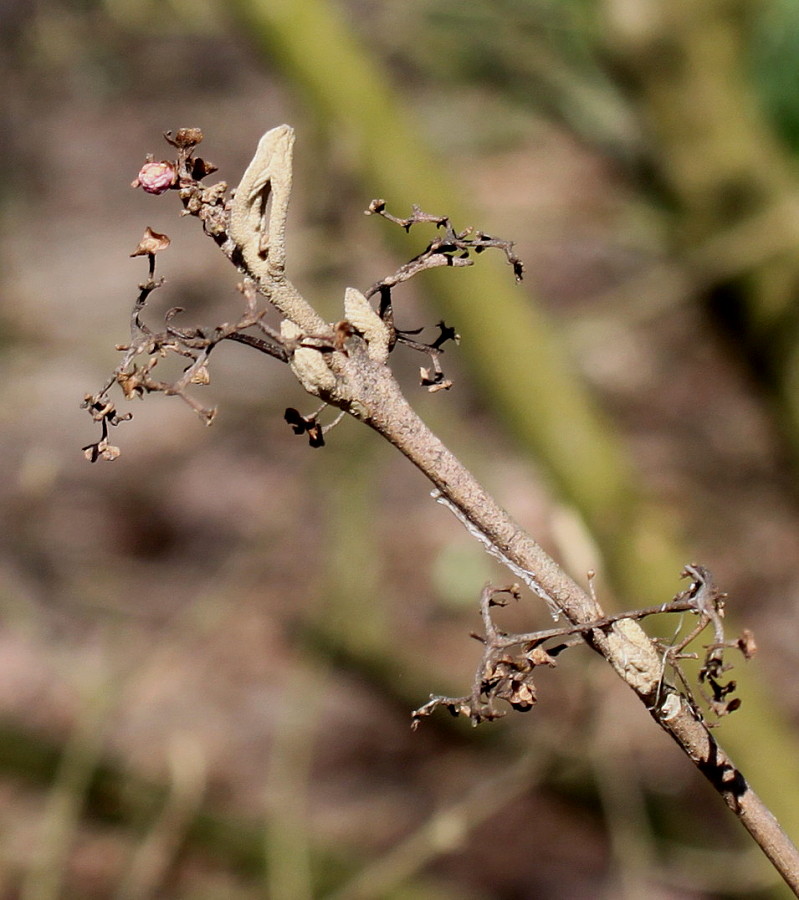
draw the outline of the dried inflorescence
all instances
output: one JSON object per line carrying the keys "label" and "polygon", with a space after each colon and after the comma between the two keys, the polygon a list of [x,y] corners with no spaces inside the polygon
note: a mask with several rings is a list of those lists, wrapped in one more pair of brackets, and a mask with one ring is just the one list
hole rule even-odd
{"label": "dried inflorescence", "polygon": [[[97,410],[115,409],[107,395],[114,383],[118,385],[127,400],[140,399],[146,394],[156,392],[180,397],[209,425],[217,412],[214,408],[206,408],[195,399],[188,389],[193,386],[210,384],[208,363],[211,352],[217,344],[258,323],[262,314],[255,309],[255,293],[249,292],[244,315],[234,324],[223,324],[211,329],[181,329],[175,325],[175,320],[183,310],[176,306],[165,314],[163,330],[152,330],[141,318],[149,295],[164,283],[154,278],[155,249],[151,247],[143,252],[150,259],[150,279],[138,287],[140,291],[131,314],[129,343],[117,345],[117,349],[124,352],[123,358],[106,384],[95,394],[86,396],[82,405],[93,413],[93,418],[98,419]],[[186,365],[180,378],[175,381],[161,380],[153,374],[159,362],[171,355],[186,359]],[[103,436],[97,446],[101,446],[107,435],[107,425],[131,419],[133,414],[103,418]],[[120,450],[113,447],[114,453],[94,452],[86,455],[91,461],[117,459]],[[138,248],[147,247],[153,233],[148,228]],[[154,240],[168,247],[168,237],[156,234]],[[136,251],[133,255],[144,255]]]}
{"label": "dried inflorescence", "polygon": [[515,584],[504,587],[486,586],[481,593],[480,606],[484,629],[483,635],[472,634],[484,647],[483,654],[475,675],[471,693],[463,697],[432,696],[428,703],[413,712],[412,726],[415,730],[422,719],[443,705],[454,716],[467,716],[475,725],[502,717],[507,713],[498,704],[503,701],[516,711],[523,712],[531,711],[537,700],[537,692],[534,680],[535,670],[541,666],[556,667],[556,657],[566,645],[545,649],[538,640],[508,642],[509,635],[496,628],[491,612],[492,607],[505,607],[510,599],[520,600],[520,587]]}
{"label": "dried inflorescence", "polygon": [[419,224],[432,224],[443,230],[443,234],[431,242],[425,250],[390,276],[376,283],[366,295],[370,296],[385,287],[392,287],[410,278],[423,269],[441,266],[469,266],[473,264],[470,253],[480,254],[491,247],[502,250],[513,269],[517,282],[522,281],[524,268],[522,261],[513,252],[514,243],[500,238],[495,238],[471,227],[459,232],[455,230],[448,216],[435,216],[424,212],[417,206],[413,205],[411,216],[401,219],[387,212],[385,199],[374,199],[365,212],[366,215],[379,215],[409,231],[412,226]]}
{"label": "dried inflorescence", "polygon": [[[678,644],[661,645],[663,668],[659,687],[652,708],[661,706],[668,693],[676,690],[667,681],[667,669],[682,688],[681,694],[699,720],[704,719],[703,707],[718,719],[740,708],[740,699],[732,696],[737,688],[734,681],[723,682],[721,677],[733,667],[724,658],[725,649],[738,650],[747,661],[757,652],[753,634],[747,630],[735,641],[725,640],[722,622],[726,595],[718,591],[708,568],[689,564],[681,575],[692,579],[689,587],[664,604],[605,617],[587,623],[525,633],[505,633],[493,621],[492,608],[506,606],[510,598],[519,599],[519,586],[485,587],[479,600],[484,634],[472,635],[484,645],[470,695],[458,697],[436,695],[412,713],[412,728],[417,728],[421,720],[442,706],[455,716],[467,716],[475,725],[502,717],[507,714],[500,701],[520,712],[530,711],[536,702],[535,670],[543,665],[553,667],[557,665],[556,658],[569,647],[584,643],[582,636],[597,631],[608,631],[614,624],[627,620],[638,620],[654,614],[691,612],[698,616],[697,624]],[[707,627],[712,627],[714,640],[706,646],[696,689],[692,688],[681,664],[685,659],[698,659],[698,654],[685,650]],[[710,686],[710,695],[703,690],[702,685]]]}
{"label": "dried inflorescence", "polygon": [[524,268],[523,263],[513,252],[514,242],[492,237],[472,228],[457,232],[448,217],[431,215],[414,205],[410,216],[403,219],[390,214],[383,199],[374,199],[365,211],[365,215],[378,215],[410,232],[413,225],[432,224],[444,232],[431,240],[423,251],[390,275],[374,283],[366,293],[367,299],[379,294],[379,315],[389,330],[391,346],[398,342],[431,355],[432,368],[420,367],[420,383],[431,392],[450,389],[453,383],[446,378],[440,364],[443,345],[452,339],[456,344],[461,340],[455,329],[441,321],[436,324],[441,334],[431,343],[424,343],[415,338],[423,329],[401,330],[395,328],[392,297],[392,289],[426,270],[443,266],[456,267],[470,266],[474,264],[471,254],[479,254],[490,248],[501,249],[512,268],[517,282],[522,282]]}
{"label": "dried inflorescence", "polygon": [[[240,288],[245,298],[245,310],[233,324],[225,323],[209,328],[178,328],[179,307],[169,310],[160,328],[153,328],[142,319],[151,293],[165,284],[155,276],[156,256],[170,246],[170,237],[148,227],[131,255],[147,257],[150,268],[132,309],[129,341],[116,347],[125,354],[103,389],[85,398],[84,405],[104,427],[100,441],[83,449],[91,461],[116,459],[120,449],[107,445],[107,427],[132,417],[98,417],[97,411],[113,407],[107,393],[116,384],[128,400],[154,392],[181,397],[207,424],[213,420],[216,411],[199,403],[188,389],[209,383],[209,355],[221,341],[235,340],[291,365],[304,387],[320,397],[336,380],[329,368],[329,353],[347,354],[350,341],[362,339],[372,360],[384,364],[398,342],[431,356],[431,366],[420,368],[420,383],[433,393],[453,386],[439,364],[446,343],[460,341],[455,329],[439,321],[437,337],[428,344],[417,338],[422,329],[399,331],[393,325],[392,289],[427,269],[442,265],[459,266],[472,265],[471,255],[494,247],[504,252],[519,281],[523,264],[512,254],[512,243],[469,229],[457,233],[448,218],[429,215],[414,206],[412,216],[402,220],[386,212],[385,201],[374,201],[367,210],[409,230],[413,225],[429,223],[444,231],[432,240],[424,251],[394,273],[375,283],[365,295],[353,287],[346,289],[344,303],[345,320],[316,329],[303,328],[287,314],[275,287],[287,285],[282,272],[282,233],[288,199],[293,131],[284,125],[266,134],[259,147],[259,154],[273,154],[261,164],[258,154],[232,197],[224,180],[207,187],[201,182],[217,168],[194,154],[204,135],[198,128],[183,128],[163,136],[176,153],[173,159],[157,161],[149,154],[132,186],[157,196],[175,190],[182,201],[184,215],[194,215],[245,278]],[[307,435],[311,448],[324,446],[324,434],[334,423],[324,426],[317,420],[325,405],[309,417],[289,408],[285,417],[295,433]],[[173,382],[156,376],[156,366],[168,356],[182,357],[187,361],[181,377]],[[283,316],[279,328],[271,328],[263,319],[271,303]],[[257,248],[243,246],[245,225],[257,231]],[[373,310],[368,298],[380,294],[379,309]]]}
{"label": "dried inflorescence", "polygon": [[119,448],[108,443],[108,428],[119,424],[120,422],[128,420],[133,416],[129,413],[120,415],[109,400],[101,401],[91,395],[87,395],[84,400],[83,407],[89,409],[93,419],[101,423],[102,432],[100,440],[83,447],[82,451],[87,459],[92,462],[102,459],[111,461],[117,458],[120,453]]}

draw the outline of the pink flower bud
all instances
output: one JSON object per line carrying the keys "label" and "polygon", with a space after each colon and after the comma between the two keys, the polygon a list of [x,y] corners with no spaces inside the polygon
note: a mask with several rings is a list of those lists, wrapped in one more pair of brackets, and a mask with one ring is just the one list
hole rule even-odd
{"label": "pink flower bud", "polygon": [[148,161],[143,165],[136,179],[132,184],[133,187],[140,187],[145,191],[152,194],[162,194],[174,185],[177,180],[177,174],[174,165],[167,161],[156,162]]}

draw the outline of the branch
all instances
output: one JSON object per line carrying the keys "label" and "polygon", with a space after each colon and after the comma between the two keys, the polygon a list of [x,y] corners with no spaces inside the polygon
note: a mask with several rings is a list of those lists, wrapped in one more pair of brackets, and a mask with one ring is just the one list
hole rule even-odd
{"label": "branch", "polygon": [[[430,267],[470,263],[463,254],[491,248],[502,249],[519,279],[522,266],[512,253],[512,243],[469,230],[457,232],[446,217],[428,216],[415,207],[409,220],[388,215],[381,200],[369,209],[407,228],[426,221],[446,230],[423,253],[362,295],[356,288],[346,288],[343,321],[326,324],[285,277],[285,219],[291,186],[292,129],[283,125],[266,133],[231,202],[226,200],[224,183],[206,189],[198,182],[207,167],[192,157],[198,133],[178,132],[174,180],[164,176],[169,163],[151,164],[157,192],[177,188],[187,212],[198,216],[209,234],[244,275],[245,313],[236,324],[209,329],[181,330],[174,327],[168,314],[164,332],[154,333],[141,322],[141,308],[155,284],[152,258],[149,279],[134,307],[131,342],[125,348],[124,368],[114,374],[127,396],[140,396],[151,389],[180,394],[206,370],[208,355],[221,340],[236,339],[287,362],[307,393],[368,425],[402,452],[431,482],[435,499],[452,511],[472,535],[547,604],[554,617],[566,620],[563,628],[512,636],[503,635],[493,623],[490,607],[497,604],[497,590],[487,588],[482,597],[485,653],[470,696],[450,702],[476,720],[497,717],[494,699],[503,699],[517,708],[529,708],[535,700],[530,674],[539,664],[553,665],[557,647],[548,651],[541,645],[551,638],[567,638],[564,648],[579,639],[604,658],[642,701],[652,717],[670,735],[722,796],[794,891],[799,891],[799,853],[712,735],[696,701],[664,680],[664,653],[644,632],[636,619],[651,613],[685,608],[697,613],[703,626],[712,625],[715,635],[700,676],[713,687],[713,702],[723,705],[728,687],[719,683],[723,662],[722,598],[705,569],[687,567],[693,586],[668,604],[619,616],[605,616],[595,596],[586,592],[504,511],[411,408],[386,362],[397,339],[391,316],[391,288]],[[159,355],[172,351],[193,360],[181,379],[171,387],[150,378]],[[322,443],[317,411],[310,418],[290,409],[286,420],[319,447]],[[264,297],[281,314],[280,331],[266,328],[256,307],[256,295]],[[115,416],[102,391],[85,402],[104,428]],[[502,653],[514,644],[532,645],[516,658]],[[672,651],[669,661],[675,670],[685,645],[685,641]],[[141,352],[148,356],[148,363],[131,371],[128,367]],[[244,328],[259,327],[263,336],[242,338]],[[435,698],[419,719],[448,698]],[[368,297],[380,294],[380,309],[373,309]],[[147,190],[145,168],[137,181]]]}
{"label": "branch", "polygon": [[737,816],[793,891],[799,895],[799,851],[714,737],[691,702],[673,688],[661,689],[664,669],[659,652],[637,623],[629,618],[611,622],[609,629],[598,623],[605,619],[601,609],[486,492],[472,476],[412,411],[390,374],[370,380],[381,387],[368,396],[369,412],[363,419],[405,454],[434,484],[443,500],[482,537],[511,568],[525,573],[538,596],[557,607],[569,623],[579,626],[586,644],[603,656],[622,679],[628,684],[660,727],[669,734]]}

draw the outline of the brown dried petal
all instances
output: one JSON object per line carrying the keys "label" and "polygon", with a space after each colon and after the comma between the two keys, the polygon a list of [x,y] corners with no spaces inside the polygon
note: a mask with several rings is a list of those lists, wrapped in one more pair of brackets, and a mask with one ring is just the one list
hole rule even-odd
{"label": "brown dried petal", "polygon": [[286,408],[284,415],[284,419],[292,428],[295,434],[301,434],[305,433],[308,424],[306,419],[294,408]]}
{"label": "brown dried petal", "polygon": [[169,247],[171,240],[167,235],[158,233],[154,231],[148,226],[145,230],[144,234],[136,249],[130,256],[132,257],[155,254]]}
{"label": "brown dried petal", "polygon": [[453,386],[454,383],[450,380],[445,380],[440,383],[429,387],[427,392],[434,393],[438,392],[442,390],[450,390]]}
{"label": "brown dried petal", "polygon": [[531,710],[536,701],[536,691],[532,684],[525,682],[518,682],[513,684],[513,692],[506,698],[514,709],[522,712]]}
{"label": "brown dried petal", "polygon": [[207,366],[202,365],[193,372],[189,383],[196,384],[206,385],[210,384],[210,374]]}
{"label": "brown dried petal", "polygon": [[121,388],[126,399],[140,398],[143,394],[145,389],[143,382],[142,371],[139,367],[135,367],[131,373],[121,372],[117,373],[116,379]]}
{"label": "brown dried petal", "polygon": [[101,457],[106,460],[112,461],[118,458],[121,452],[119,447],[107,444],[101,448]]}
{"label": "brown dried petal", "polygon": [[744,629],[737,641],[737,645],[745,659],[749,660],[754,656],[757,651],[757,647],[754,635],[752,631],[748,629]]}
{"label": "brown dried petal", "polygon": [[528,658],[532,663],[535,666],[547,665],[553,667],[557,667],[557,660],[553,657],[542,647],[536,647],[527,654]]}
{"label": "brown dried petal", "polygon": [[92,463],[100,459],[112,461],[118,458],[121,452],[119,448],[108,444],[106,438],[100,441],[82,448],[85,458]]}
{"label": "brown dried petal", "polygon": [[191,174],[194,179],[198,181],[218,170],[218,166],[206,160],[197,157],[191,161]]}
{"label": "brown dried petal", "polygon": [[319,423],[314,422],[307,430],[308,431],[309,443],[310,447],[315,448],[323,447],[325,444],[322,427]]}

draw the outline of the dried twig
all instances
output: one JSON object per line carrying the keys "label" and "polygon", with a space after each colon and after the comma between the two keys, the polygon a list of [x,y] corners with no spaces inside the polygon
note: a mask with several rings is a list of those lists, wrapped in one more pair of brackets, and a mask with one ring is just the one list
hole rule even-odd
{"label": "dried twig", "polygon": [[[602,655],[722,796],[794,891],[799,893],[799,853],[712,735],[680,665],[687,642],[665,649],[647,637],[636,620],[656,612],[686,610],[698,614],[697,630],[711,625],[715,633],[700,670],[700,684],[710,687],[709,708],[718,715],[733,710],[736,701],[727,699],[735,687],[720,680],[725,671],[722,599],[707,571],[695,565],[686,568],[692,586],[665,605],[607,618],[593,595],[582,589],[517,525],[412,410],[386,363],[395,343],[420,344],[406,332],[398,332],[393,325],[392,288],[432,267],[470,265],[472,256],[492,247],[504,251],[518,281],[523,271],[510,243],[470,229],[458,233],[446,217],[431,216],[414,207],[411,217],[401,220],[387,213],[383,201],[374,201],[368,210],[407,229],[428,222],[444,230],[426,250],[363,294],[351,287],[345,293],[345,319],[328,325],[285,277],[285,217],[290,192],[293,131],[285,125],[266,133],[232,200],[223,181],[206,189],[200,182],[214,168],[193,155],[202,135],[197,129],[181,129],[169,143],[179,151],[176,161],[146,162],[135,183],[154,194],[177,189],[186,213],[199,217],[205,230],[244,276],[245,312],[235,324],[208,329],[178,329],[169,313],[162,331],[154,332],[141,320],[147,297],[162,283],[154,281],[154,254],[164,236],[145,236],[150,272],[133,308],[130,340],[110,382],[84,404],[102,427],[101,441],[84,448],[89,459],[112,459],[119,452],[107,444],[108,427],[122,421],[106,394],[116,381],[129,399],[154,390],[179,395],[209,421],[212,416],[187,394],[188,386],[207,382],[209,353],[223,340],[238,340],[289,364],[307,393],[367,424],[399,449],[434,484],[434,496],[457,516],[467,529],[565,622],[563,627],[519,635],[505,635],[496,628],[490,610],[518,589],[485,589],[481,599],[484,652],[470,695],[463,698],[436,698],[416,712],[416,721],[442,704],[479,722],[501,714],[498,701],[526,710],[535,703],[534,672],[539,665],[554,665],[557,654],[580,640]],[[171,352],[190,361],[181,378],[173,383],[157,381],[151,374],[160,359]],[[316,419],[292,410],[287,417],[292,427],[319,444],[323,430]],[[433,370],[426,375],[430,387],[446,386],[437,359],[449,330],[441,324],[441,337],[423,348],[433,354]],[[262,296],[281,316],[279,332],[266,327],[255,305]],[[734,644],[746,655],[752,653],[752,640],[745,636]],[[666,680],[667,666],[685,691]],[[377,294],[381,298],[376,311],[368,300]],[[555,647],[542,646],[551,639],[561,641]]]}

